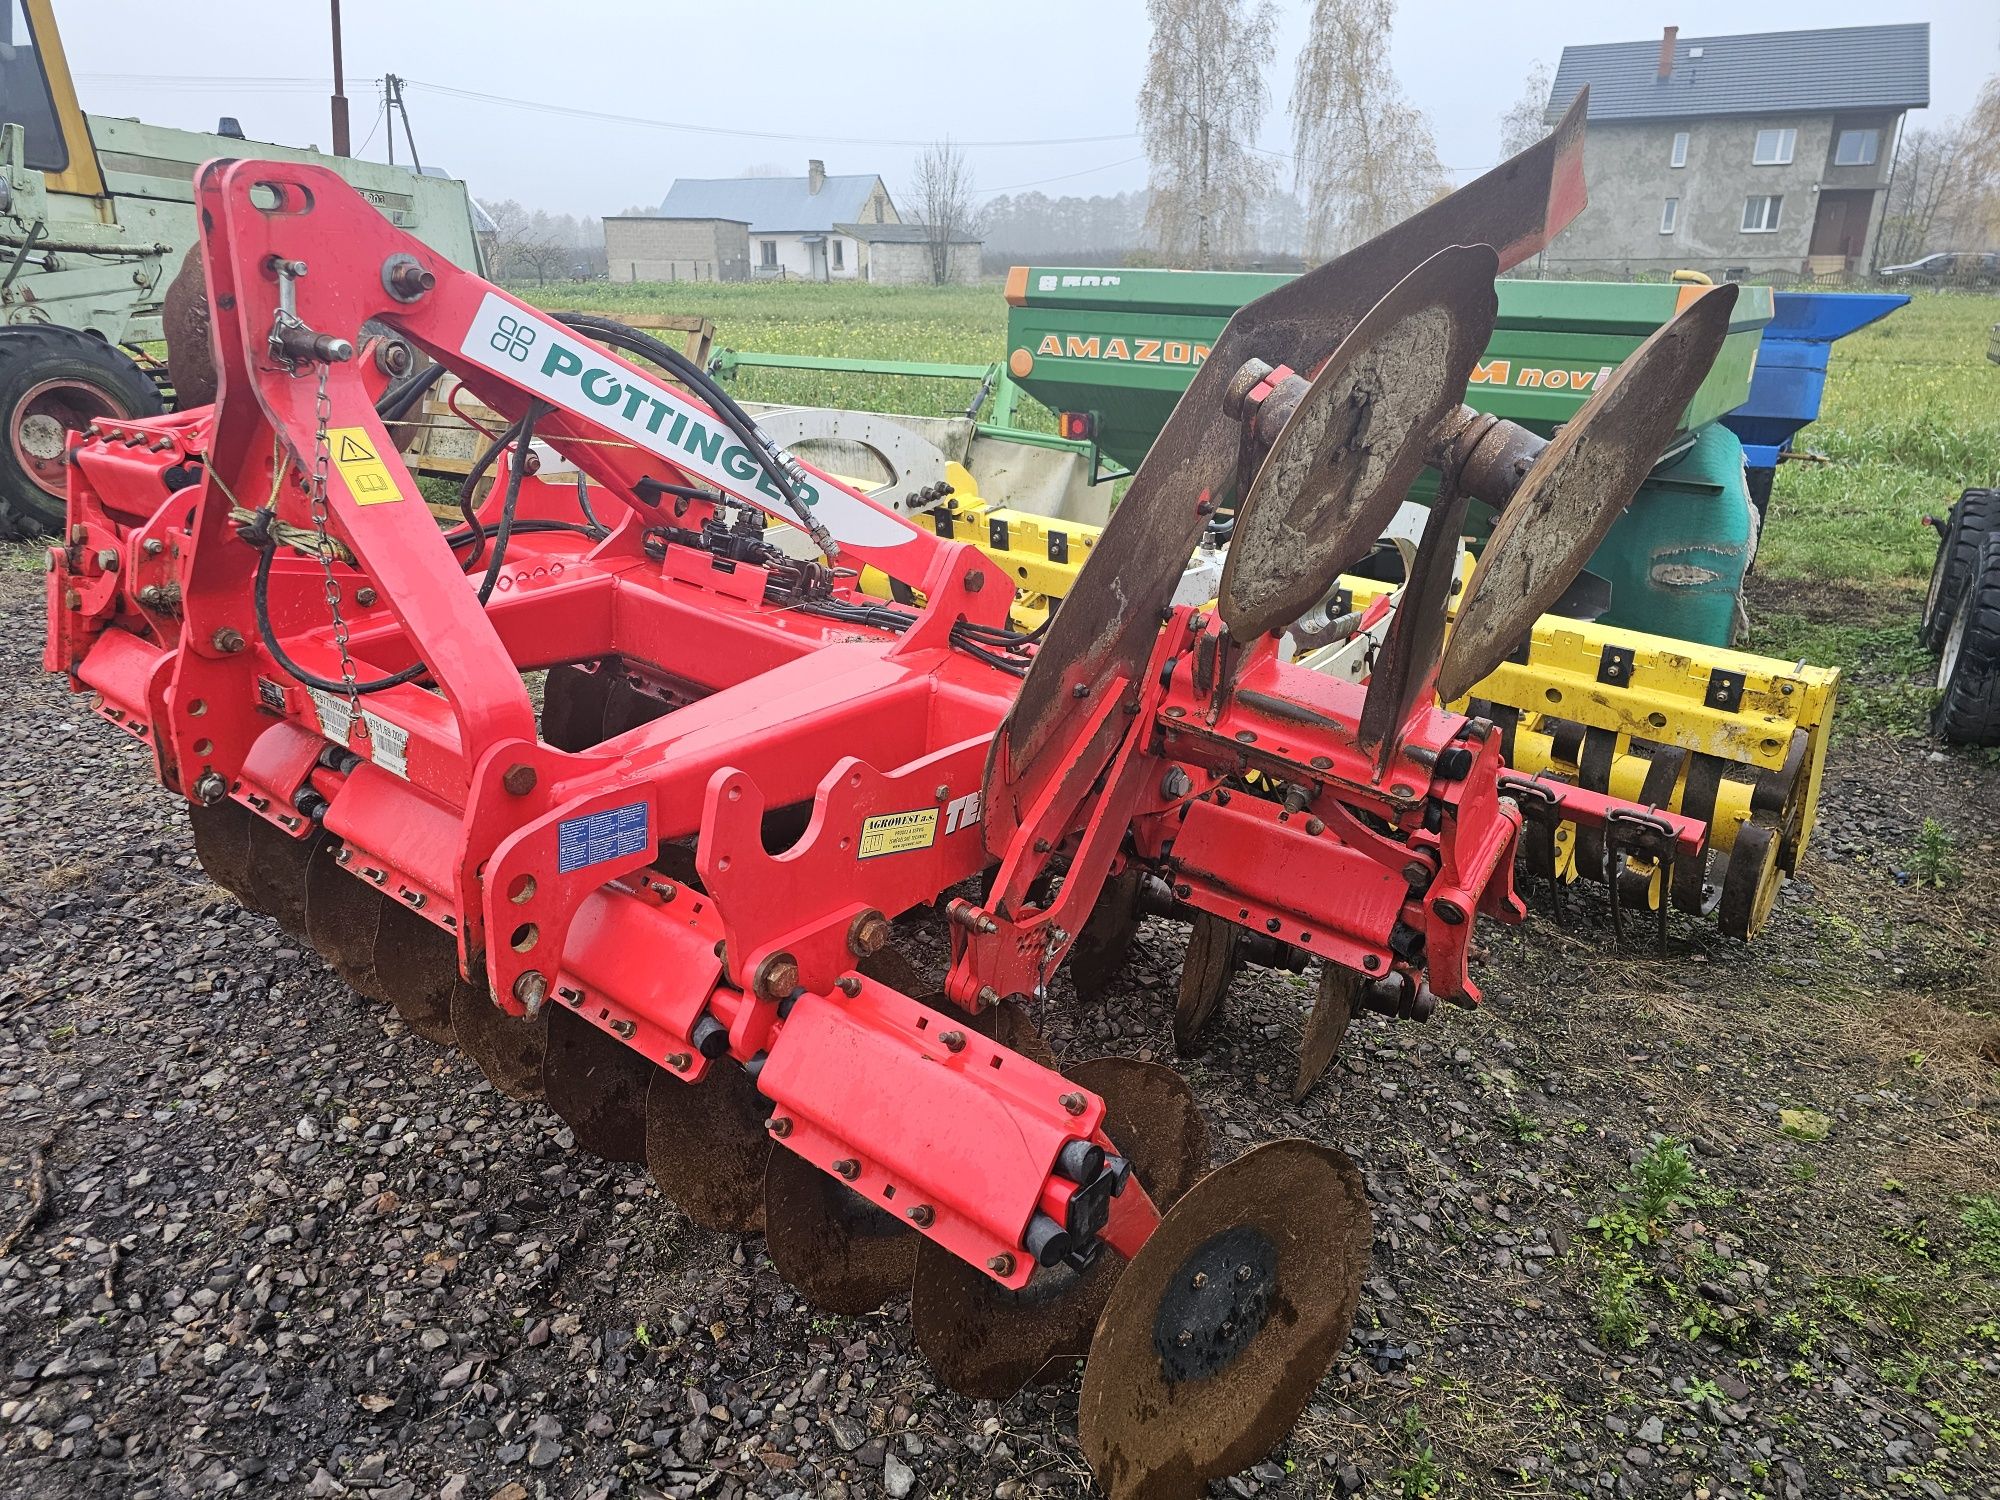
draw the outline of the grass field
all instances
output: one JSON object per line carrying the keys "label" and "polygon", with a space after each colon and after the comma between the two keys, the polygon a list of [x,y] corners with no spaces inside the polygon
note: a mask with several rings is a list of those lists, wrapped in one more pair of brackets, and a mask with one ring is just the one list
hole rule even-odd
{"label": "grass field", "polygon": [[[1935,547],[1922,516],[1943,513],[1966,485],[2000,484],[2000,369],[1983,359],[1989,325],[2000,319],[2000,299],[1920,291],[1909,306],[1835,346],[1821,420],[1802,435],[1800,446],[1827,457],[1828,464],[1788,463],[1779,474],[1757,570],[1768,579],[1879,586],[1901,600],[1925,585]],[[677,285],[558,284],[526,292],[544,306],[707,315],[716,321],[718,345],[761,352],[987,363],[1003,354],[1006,309],[997,283],[942,288],[684,282]],[[750,370],[736,387],[747,400],[854,406],[931,415],[963,410],[975,384]],[[1023,418],[1043,425],[1048,414],[1024,401]]]}
{"label": "grass field", "polygon": [[[716,323],[716,346],[763,353],[990,364],[1003,354],[1007,310],[998,282],[951,287],[838,285],[803,282],[635,284],[587,282],[513,289],[530,301],[550,308],[708,316]],[[848,407],[926,415],[962,413],[977,391],[978,382],[823,375],[803,372],[745,371],[731,389],[747,401]],[[1019,413],[1024,424],[1053,430],[1053,417],[1025,401]]]}
{"label": "grass field", "polygon": [[2000,484],[2000,368],[1984,360],[1988,327],[2000,318],[2000,298],[1919,292],[1908,307],[1835,345],[1820,421],[1803,431],[1798,446],[1827,456],[1828,464],[1788,463],[1778,474],[1769,524],[1759,550],[1758,569],[1768,577],[1867,585],[1885,584],[1920,593],[1928,578],[1936,542],[1920,518],[1944,513],[1963,487]]}

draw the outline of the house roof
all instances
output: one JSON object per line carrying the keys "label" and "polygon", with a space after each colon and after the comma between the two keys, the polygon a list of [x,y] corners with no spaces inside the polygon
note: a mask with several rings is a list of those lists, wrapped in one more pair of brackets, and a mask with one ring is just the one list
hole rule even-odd
{"label": "house roof", "polygon": [[1544,119],[1554,123],[1585,85],[1589,85],[1589,121],[1922,108],[1929,104],[1929,24],[1915,23],[1675,39],[1671,76],[1658,79],[1661,40],[1565,47]]}
{"label": "house roof", "polygon": [[[929,225],[905,222],[900,224],[870,224],[842,223],[832,226],[840,233],[871,243],[929,244]],[[983,244],[977,236],[960,233],[952,236],[951,244]]]}
{"label": "house roof", "polygon": [[875,174],[824,177],[818,194],[811,193],[809,177],[677,179],[659,208],[660,218],[720,218],[749,222],[753,232],[829,231],[836,223],[855,220],[881,179]]}
{"label": "house roof", "polygon": [[671,222],[721,222],[747,225],[750,221],[725,215],[618,214],[602,216],[608,221]]}

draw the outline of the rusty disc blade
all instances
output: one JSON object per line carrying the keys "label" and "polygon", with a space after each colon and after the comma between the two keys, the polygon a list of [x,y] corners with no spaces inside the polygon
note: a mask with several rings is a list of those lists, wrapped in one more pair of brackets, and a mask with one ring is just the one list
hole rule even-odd
{"label": "rusty disc blade", "polygon": [[1732,283],[1706,288],[1642,343],[1550,441],[1502,511],[1472,577],[1443,656],[1438,690],[1447,702],[1463,696],[1501,663],[1576,577],[1656,463],[1721,347],[1738,292]]}
{"label": "rusty disc blade", "polygon": [[1295,1102],[1304,1099],[1336,1058],[1350,1024],[1363,979],[1359,974],[1328,961],[1322,961],[1315,1004],[1307,1020],[1299,1049],[1299,1067],[1292,1093]]}
{"label": "rusty disc blade", "polygon": [[1489,340],[1498,302],[1493,285],[1499,262],[1491,246],[1446,248],[1423,262],[1368,311],[1322,366],[1264,459],[1239,509],[1219,589],[1219,612],[1234,637],[1246,641],[1290,624],[1323,598],[1343,570],[1368,554],[1424,464],[1435,428],[1461,401],[1470,371]]}
{"label": "rusty disc blade", "polygon": [[592,671],[576,665],[561,665],[548,670],[544,682],[540,737],[554,749],[572,752],[587,750],[602,739],[610,676],[606,669]]}
{"label": "rusty disc blade", "polygon": [[382,906],[380,893],[339,863],[341,848],[332,838],[320,838],[312,852],[306,879],[306,932],[309,943],[355,992],[372,999],[384,998],[375,969],[375,958]]}
{"label": "rusty disc blade", "polygon": [[765,1123],[771,1109],[742,1068],[726,1060],[711,1067],[700,1083],[687,1083],[664,1068],[655,1070],[646,1100],[646,1158],[649,1171],[660,1190],[698,1224],[714,1230],[749,1232],[763,1228],[766,1165],[773,1148]]}
{"label": "rusty disc blade", "polygon": [[250,825],[255,816],[245,807],[226,798],[211,804],[189,803],[187,808],[197,859],[208,878],[247,909],[261,910],[250,901]]}
{"label": "rusty disc blade", "polygon": [[1120,972],[1129,957],[1142,916],[1138,901],[1145,872],[1138,864],[1131,864],[1107,881],[1068,954],[1067,962],[1078,997],[1093,999]]}
{"label": "rusty disc blade", "polygon": [[1194,917],[1181,972],[1174,1019],[1174,1040],[1177,1053],[1189,1056],[1198,1050],[1201,1036],[1221,1006],[1236,969],[1237,928],[1226,920],[1202,911]]}
{"label": "rusty disc blade", "polygon": [[1449,246],[1496,246],[1503,270],[1541,250],[1585,205],[1582,146],[1588,97],[1581,94],[1549,137],[1378,237],[1269,292],[1235,312],[1149,452],[1049,629],[993,745],[986,770],[982,831],[989,851],[1000,858],[1022,819],[1056,775],[1080,754],[1086,725],[1115,678],[1137,681],[1159,630],[1161,608],[1169,603],[1207,521],[1205,502],[1226,503],[1236,480],[1242,425],[1223,408],[1224,391],[1251,357],[1306,373],[1318,368],[1371,308],[1416,266]]}
{"label": "rusty disc blade", "polygon": [[[1037,1028],[1024,1005],[1014,1001],[1003,1001],[988,1007],[978,1015],[966,1019],[966,1024],[982,1035],[1048,1069],[1059,1070],[1058,1060],[1053,1049]],[[934,1007],[952,1018],[962,1017],[964,1013],[940,999]]]}
{"label": "rusty disc blade", "polygon": [[570,1127],[579,1148],[609,1162],[642,1163],[646,1160],[646,1099],[656,1065],[588,1021],[558,1004],[543,1006],[547,1027],[542,1079],[546,1105]]}
{"label": "rusty disc blade", "polygon": [[304,942],[307,938],[306,880],[315,844],[325,836],[315,824],[304,838],[296,838],[260,817],[253,817],[247,839],[249,858],[246,882],[247,904],[274,917],[288,933]]}
{"label": "rusty disc blade", "polygon": [[1360,1174],[1343,1152],[1303,1140],[1290,1138],[1259,1147],[1203,1178],[1164,1219],[1121,1276],[1099,1321],[1086,1366],[1079,1409],[1079,1442],[1100,1484],[1113,1500],[1191,1500],[1206,1493],[1207,1481],[1236,1472],[1264,1456],[1289,1430],[1350,1333],[1368,1263],[1372,1232]]}
{"label": "rusty disc blade", "polygon": [[174,387],[177,411],[215,402],[218,386],[212,331],[212,316],[201,260],[201,250],[198,244],[190,248],[164,295],[161,320],[169,375]]}
{"label": "rusty disc blade", "polygon": [[377,893],[378,918],[373,965],[378,990],[413,1032],[439,1045],[451,1045],[454,1036],[451,1018],[452,990],[460,979],[455,941],[451,936],[403,904]]}
{"label": "rusty disc blade", "polygon": [[780,1276],[818,1307],[839,1314],[858,1316],[870,1313],[910,1286],[920,1235],[793,1151],[778,1148],[769,1154],[764,1180],[765,1226],[768,1251]]}
{"label": "rusty disc blade", "polygon": [[[931,1240],[921,1242],[912,1287],[912,1320],[916,1341],[947,1387],[974,1398],[1006,1400],[1047,1367],[1053,1375],[1087,1354],[1097,1319],[1124,1265],[1121,1257],[1107,1248],[1081,1273],[1065,1265],[1042,1269],[1021,1291],[1010,1290]],[[1202,1175],[1208,1164],[1208,1132],[1189,1084],[1170,1068],[1123,1058],[1097,1058],[1078,1065],[1067,1076],[1107,1101],[1106,1134],[1132,1162],[1135,1175],[1163,1214]]]}
{"label": "rusty disc blade", "polygon": [[534,1018],[512,1016],[495,1004],[485,986],[457,978],[448,1003],[454,1043],[472,1059],[495,1089],[506,1097],[523,1103],[542,1100],[542,1077],[547,1037],[547,1012],[538,1013]]}

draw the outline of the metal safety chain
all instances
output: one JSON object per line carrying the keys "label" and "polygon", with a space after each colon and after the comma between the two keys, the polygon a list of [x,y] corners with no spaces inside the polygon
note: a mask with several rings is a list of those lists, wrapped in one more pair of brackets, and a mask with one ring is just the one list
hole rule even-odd
{"label": "metal safety chain", "polygon": [[333,567],[334,546],[329,535],[329,519],[326,488],[330,454],[329,430],[330,402],[328,393],[329,363],[319,360],[315,395],[315,440],[313,462],[307,486],[311,515],[323,577],[323,592],[331,618],[334,639],[339,653],[341,677],[349,704],[349,746],[353,747],[354,736],[369,737],[367,722],[362,709],[349,644],[349,634],[341,606],[341,588]]}

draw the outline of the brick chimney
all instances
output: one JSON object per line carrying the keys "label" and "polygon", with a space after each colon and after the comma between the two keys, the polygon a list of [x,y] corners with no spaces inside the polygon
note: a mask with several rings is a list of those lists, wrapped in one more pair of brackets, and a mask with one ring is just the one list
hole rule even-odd
{"label": "brick chimney", "polygon": [[1677,26],[1666,26],[1663,32],[1658,61],[1657,80],[1663,82],[1671,78],[1675,59],[1675,48],[1678,31]]}
{"label": "brick chimney", "polygon": [[826,175],[823,161],[818,159],[810,159],[808,165],[809,194],[816,196],[824,186]]}

